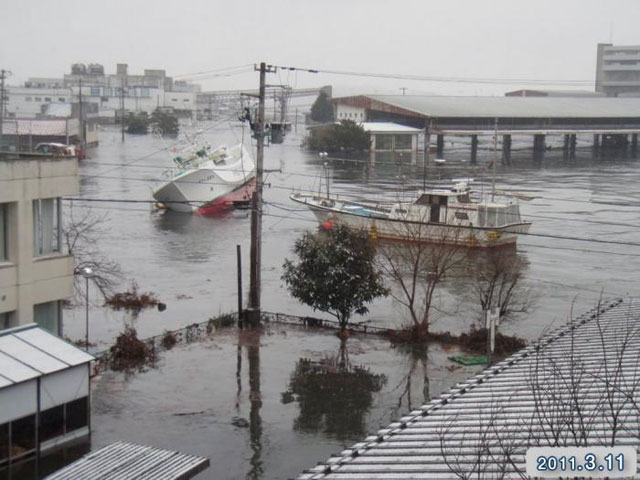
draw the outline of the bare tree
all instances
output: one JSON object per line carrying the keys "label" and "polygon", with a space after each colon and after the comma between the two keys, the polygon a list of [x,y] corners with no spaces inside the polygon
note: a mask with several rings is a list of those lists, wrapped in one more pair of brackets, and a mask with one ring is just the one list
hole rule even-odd
{"label": "bare tree", "polygon": [[428,337],[430,325],[433,321],[434,297],[439,286],[455,266],[459,264],[464,258],[460,241],[461,229],[456,227],[437,226],[437,235],[432,243],[425,242],[427,228],[433,231],[434,226],[421,222],[411,223],[407,222],[402,225],[402,233],[394,235],[402,241],[382,242],[378,245],[378,266],[394,283],[396,288],[391,289],[391,296],[407,309],[411,320],[414,338],[418,339]]}
{"label": "bare tree", "polygon": [[[507,371],[508,376],[502,381],[498,375],[496,385],[488,385],[475,394],[477,413],[455,414],[460,409],[444,407],[440,413],[446,419],[437,432],[443,462],[457,478],[527,478],[523,461],[527,449],[531,447],[573,447],[612,446],[639,442],[640,405],[640,315],[638,309],[614,310],[614,303],[605,308],[600,302],[593,313],[570,322],[567,326],[543,338],[531,347],[532,351]],[[610,308],[606,322],[601,314]]]}
{"label": "bare tree", "polygon": [[112,293],[114,288],[121,278],[121,270],[118,263],[102,254],[96,244],[107,215],[97,215],[90,209],[86,209],[79,215],[71,204],[68,210],[68,216],[65,220],[62,231],[65,244],[69,253],[74,259],[74,296],[84,296],[83,279],[82,275],[86,268],[91,269],[91,280],[103,296],[107,296]]}
{"label": "bare tree", "polygon": [[531,290],[523,285],[524,271],[525,265],[523,259],[516,254],[515,250],[510,250],[505,247],[489,249],[485,252],[480,252],[476,259],[472,276],[473,291],[483,311],[498,309],[502,318],[507,318],[516,314],[526,312],[532,301]]}

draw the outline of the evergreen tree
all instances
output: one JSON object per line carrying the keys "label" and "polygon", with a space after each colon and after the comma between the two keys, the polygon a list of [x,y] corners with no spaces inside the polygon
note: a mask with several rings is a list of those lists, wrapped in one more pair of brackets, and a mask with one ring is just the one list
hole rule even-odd
{"label": "evergreen tree", "polygon": [[311,108],[311,119],[314,121],[324,123],[332,121],[333,117],[333,106],[329,99],[328,95],[325,92],[321,91],[315,101]]}
{"label": "evergreen tree", "polygon": [[156,109],[151,116],[151,120],[154,125],[154,129],[157,129],[161,135],[177,135],[179,132],[179,124],[178,119],[175,115]]}
{"label": "evergreen tree", "polygon": [[337,318],[341,328],[341,338],[346,338],[348,322],[354,313],[362,315],[368,312],[366,304],[378,297],[387,295],[388,291],[383,285],[382,274],[374,267],[375,245],[366,232],[354,231],[342,226],[336,226],[325,232],[317,233],[306,232],[295,242],[294,251],[298,258],[296,263],[286,260],[283,266],[284,272],[282,278],[287,285],[292,296],[314,309],[329,313]]}

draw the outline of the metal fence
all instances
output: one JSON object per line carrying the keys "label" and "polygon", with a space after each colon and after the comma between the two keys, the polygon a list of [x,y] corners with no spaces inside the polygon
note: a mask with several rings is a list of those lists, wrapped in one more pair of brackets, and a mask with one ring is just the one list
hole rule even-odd
{"label": "metal fence", "polygon": [[[204,322],[196,323],[174,330],[166,331],[161,334],[140,341],[147,352],[149,361],[143,362],[137,368],[151,365],[158,354],[179,345],[186,345],[209,337],[222,328],[238,325],[238,314],[236,312],[212,318]],[[305,316],[299,316],[281,313],[263,311],[261,317],[263,323],[272,323],[294,325],[311,329],[340,330],[338,321]],[[108,349],[94,354],[97,358],[93,363],[93,376],[111,368],[116,354],[115,345]],[[373,326],[362,323],[355,323],[348,326],[349,332],[353,333],[386,336],[395,331],[392,329]]]}

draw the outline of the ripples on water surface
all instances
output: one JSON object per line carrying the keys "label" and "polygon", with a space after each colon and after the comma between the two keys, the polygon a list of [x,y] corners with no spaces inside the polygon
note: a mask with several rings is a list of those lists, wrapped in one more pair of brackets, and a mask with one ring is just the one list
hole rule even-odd
{"label": "ripples on water surface", "polygon": [[[128,379],[119,374],[105,374],[94,383],[94,447],[122,438],[212,457],[212,468],[201,478],[289,478],[407,410],[406,377],[415,378],[411,396],[414,408],[423,399],[424,375],[420,368],[428,368],[431,396],[471,374],[473,366],[451,372],[442,349],[434,346],[425,363],[389,348],[383,340],[351,338],[348,370],[330,374],[365,386],[362,421],[355,430],[340,433],[335,426],[341,422],[326,405],[305,402],[304,395],[318,386],[297,384],[291,379],[296,371],[305,371],[304,359],[319,361],[337,355],[338,340],[328,334],[309,334],[273,325],[260,339],[244,340],[241,355],[241,393],[237,392],[237,335],[224,333],[210,341],[169,351],[158,368]],[[135,278],[142,291],[152,291],[169,306],[165,312],[148,311],[131,321],[125,313],[91,307],[91,336],[99,351],[107,347],[126,321],[133,322],[142,338],[184,326],[236,308],[236,244],[243,246],[245,291],[248,283],[249,219],[247,212],[234,212],[216,219],[153,211],[148,204],[92,203],[95,212],[109,215],[98,241],[102,251],[122,265],[126,278]],[[561,150],[548,151],[543,162],[533,162],[531,149],[513,151],[513,166],[497,168],[497,188],[536,195],[535,201],[522,202],[521,213],[534,223],[530,233],[640,243],[640,170],[637,159],[614,152],[595,159],[591,147],[578,148],[575,159],[563,160]],[[602,293],[606,297],[637,294],[637,271],[640,247],[560,239],[532,235],[519,238],[518,255],[524,260],[526,281],[538,298],[529,315],[504,328],[532,340],[550,325],[564,322],[572,309],[578,313],[592,307]],[[280,279],[282,261],[291,254],[292,243],[303,231],[317,227],[311,213],[300,209],[287,198],[293,190],[318,189],[323,161],[297,147],[301,138],[291,135],[283,143],[266,148],[265,168],[283,171],[266,175],[263,257],[263,309],[307,316],[313,312],[289,298]],[[81,197],[150,200],[152,186],[172,160],[166,152],[151,153],[163,147],[162,139],[129,136],[123,146],[116,132],[104,131],[100,146],[80,165]],[[373,167],[364,162],[335,162],[332,166],[331,192],[366,199],[411,199],[422,183],[423,165],[398,164],[381,156]],[[457,143],[445,150],[446,166],[427,168],[427,182],[431,185],[462,177],[476,178],[476,188],[489,191],[492,179],[485,167],[492,156],[488,149],[480,150],[477,167],[468,164],[468,147]],[[463,331],[475,317],[474,304],[467,291],[460,292],[464,279],[444,285],[439,301],[446,311],[456,304],[455,314],[440,318],[434,329]],[[391,299],[377,300],[367,320],[376,325],[398,326],[406,316]],[[84,311],[81,307],[65,312],[65,333],[73,339],[84,336]],[[237,143],[242,129],[219,128],[206,131],[211,145]],[[250,381],[258,371],[260,392],[252,394]],[[314,362],[314,378],[321,378],[324,366]]]}

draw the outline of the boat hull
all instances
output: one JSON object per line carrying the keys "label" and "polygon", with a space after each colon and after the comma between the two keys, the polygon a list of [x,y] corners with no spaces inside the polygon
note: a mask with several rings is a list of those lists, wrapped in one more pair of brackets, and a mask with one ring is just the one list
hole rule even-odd
{"label": "boat hull", "polygon": [[442,224],[395,219],[378,216],[365,216],[310,203],[299,197],[291,196],[292,200],[305,205],[312,211],[322,228],[330,228],[334,225],[342,225],[355,229],[368,231],[372,237],[385,240],[405,242],[432,243],[443,243],[462,246],[470,248],[491,248],[516,244],[518,235],[527,233],[531,224],[526,222],[493,228],[481,228],[464,225]]}
{"label": "boat hull", "polygon": [[186,213],[196,213],[210,214],[219,212],[232,207],[234,201],[249,200],[255,188],[255,177],[253,173],[249,174],[245,178],[235,182],[228,182],[221,178],[215,170],[207,169],[198,169],[183,175],[178,178],[164,184],[153,192],[153,197],[168,208],[174,211]]}
{"label": "boat hull", "polygon": [[257,185],[254,177],[250,181],[227,194],[201,206],[195,211],[196,214],[204,216],[211,216],[219,214],[233,208],[239,202],[246,202],[250,201]]}

